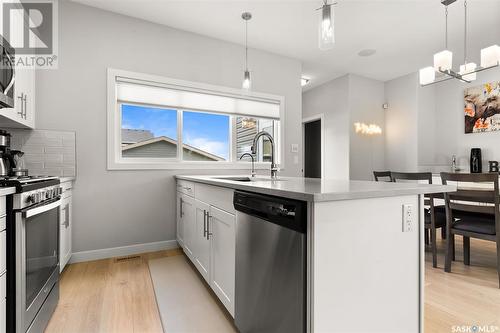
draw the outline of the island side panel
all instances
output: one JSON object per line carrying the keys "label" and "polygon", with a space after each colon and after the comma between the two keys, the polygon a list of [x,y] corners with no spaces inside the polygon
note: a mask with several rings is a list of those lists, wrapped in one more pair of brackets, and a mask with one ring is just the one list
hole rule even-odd
{"label": "island side panel", "polygon": [[[407,332],[416,333],[421,331],[422,305],[422,281],[423,261],[420,242],[423,228],[423,206],[418,195],[391,197],[314,203],[313,220],[312,258],[313,279],[312,293],[312,315],[314,332],[399,332]],[[403,204],[412,204],[414,211],[414,229],[410,232],[403,232]]]}

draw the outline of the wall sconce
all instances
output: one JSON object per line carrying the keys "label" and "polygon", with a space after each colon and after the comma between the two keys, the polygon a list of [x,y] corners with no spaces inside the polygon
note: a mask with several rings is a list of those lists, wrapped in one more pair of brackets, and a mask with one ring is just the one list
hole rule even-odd
{"label": "wall sconce", "polygon": [[358,123],[354,123],[355,131],[357,133],[365,135],[378,135],[382,134],[382,130],[381,127],[375,124],[368,124],[362,123],[356,122]]}

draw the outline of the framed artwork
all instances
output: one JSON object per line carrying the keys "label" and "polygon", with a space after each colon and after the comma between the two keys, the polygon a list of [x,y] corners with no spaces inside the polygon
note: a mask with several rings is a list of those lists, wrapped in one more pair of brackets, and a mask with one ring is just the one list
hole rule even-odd
{"label": "framed artwork", "polygon": [[500,131],[500,81],[487,83],[479,86],[469,88],[464,91],[464,102],[465,124],[465,133],[475,133]]}

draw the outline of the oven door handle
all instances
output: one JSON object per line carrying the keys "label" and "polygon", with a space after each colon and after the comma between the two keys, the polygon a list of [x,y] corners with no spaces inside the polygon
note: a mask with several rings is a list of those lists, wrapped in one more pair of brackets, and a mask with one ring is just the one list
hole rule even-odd
{"label": "oven door handle", "polygon": [[54,201],[39,207],[28,209],[22,213],[24,213],[26,218],[29,218],[35,216],[53,209],[58,207],[62,204],[60,198],[59,198]]}

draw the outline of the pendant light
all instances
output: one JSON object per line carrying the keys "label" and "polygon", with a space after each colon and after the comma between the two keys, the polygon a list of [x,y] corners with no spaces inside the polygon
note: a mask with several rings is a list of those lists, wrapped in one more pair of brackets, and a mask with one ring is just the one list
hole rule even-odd
{"label": "pendant light", "polygon": [[242,86],[243,89],[250,90],[251,88],[251,79],[250,72],[248,69],[248,22],[252,17],[251,13],[249,12],[245,12],[243,13],[242,14],[242,18],[245,22],[245,68],[243,81]]}
{"label": "pendant light", "polygon": [[490,46],[481,50],[481,65],[479,68],[476,63],[468,62],[467,55],[468,27],[468,15],[467,0],[464,0],[464,63],[459,68],[458,73],[452,69],[452,52],[448,50],[448,6],[458,0],[440,0],[445,7],[445,50],[434,55],[434,65],[420,69],[419,76],[421,86],[433,84],[451,79],[457,79],[466,83],[470,83],[476,79],[476,73],[489,69],[500,66],[500,47],[497,45]]}
{"label": "pendant light", "polygon": [[319,49],[324,50],[332,49],[335,43],[334,26],[334,15],[333,6],[337,3],[328,4],[327,1],[329,0],[324,0],[324,5],[320,8],[317,9],[321,11],[319,26]]}

